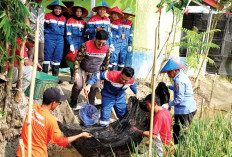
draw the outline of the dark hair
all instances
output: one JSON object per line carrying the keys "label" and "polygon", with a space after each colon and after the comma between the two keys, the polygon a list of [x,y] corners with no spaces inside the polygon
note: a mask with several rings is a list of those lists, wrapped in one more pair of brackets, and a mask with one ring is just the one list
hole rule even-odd
{"label": "dark hair", "polygon": [[122,74],[124,74],[128,77],[131,77],[131,79],[134,75],[134,69],[130,67],[124,67],[122,71]]}
{"label": "dark hair", "polygon": [[[159,106],[161,106],[160,99],[158,95],[155,95],[155,103]],[[152,99],[151,101],[152,97],[152,94],[150,94],[145,97],[145,101],[147,101],[151,103]]]}
{"label": "dark hair", "polygon": [[164,82],[160,82],[156,88],[155,93],[155,94],[159,96],[160,100],[160,103],[163,104],[169,103],[170,98],[170,94],[168,88]]}
{"label": "dark hair", "polygon": [[108,34],[105,30],[101,30],[97,32],[96,35],[96,39],[101,40],[107,40],[108,38]]}

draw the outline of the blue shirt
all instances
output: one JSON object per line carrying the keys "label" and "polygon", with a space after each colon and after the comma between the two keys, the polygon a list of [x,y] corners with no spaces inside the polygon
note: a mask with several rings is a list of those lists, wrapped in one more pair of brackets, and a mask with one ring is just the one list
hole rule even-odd
{"label": "blue shirt", "polygon": [[186,74],[180,72],[173,78],[174,84],[174,86],[169,86],[169,90],[170,89],[174,91],[174,100],[168,104],[171,106],[174,106],[174,110],[176,115],[187,114],[191,113],[197,110],[196,103],[194,99],[193,91],[192,87],[191,82]]}

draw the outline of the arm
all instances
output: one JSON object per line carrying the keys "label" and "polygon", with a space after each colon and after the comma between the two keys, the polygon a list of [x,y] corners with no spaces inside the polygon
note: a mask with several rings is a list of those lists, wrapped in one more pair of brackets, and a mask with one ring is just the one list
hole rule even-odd
{"label": "arm", "polygon": [[90,18],[87,24],[86,29],[86,34],[90,36],[95,36],[96,31],[95,33],[96,26],[96,23],[92,21],[92,18]]}
{"label": "arm", "polygon": [[86,45],[84,42],[80,47],[75,58],[74,63],[74,68],[73,66],[74,70],[74,73],[78,73],[80,66],[81,61],[84,59],[86,52]]}
{"label": "arm", "polygon": [[71,38],[72,34],[72,29],[71,20],[70,18],[67,22],[66,27],[66,39],[69,45],[73,45],[72,36]]}
{"label": "arm", "polygon": [[130,33],[128,43],[129,46],[132,46],[133,38],[133,24],[132,24],[130,29]]}
{"label": "arm", "polygon": [[178,105],[182,102],[184,98],[185,88],[185,84],[181,82],[179,82],[179,84],[175,86],[176,90],[175,88],[176,92],[176,96],[175,96],[173,101],[168,104],[171,106],[173,106]]}
{"label": "arm", "polygon": [[[131,130],[139,133],[146,137],[149,137],[150,136],[150,132],[149,131],[145,131],[138,129],[137,128],[133,126],[131,129]],[[152,134],[152,138],[155,139],[157,136],[154,134]]]}
{"label": "arm", "polygon": [[70,143],[80,138],[91,138],[91,135],[90,134],[86,132],[83,132],[77,135],[71,136],[66,139],[68,139],[68,143]]}
{"label": "arm", "polygon": [[138,93],[137,88],[137,86],[135,82],[133,82],[133,83],[130,87],[130,89],[134,92],[132,93],[137,94]]}
{"label": "arm", "polygon": [[102,71],[104,71],[108,70],[109,61],[111,52],[110,51],[108,48],[108,53],[107,51],[106,56],[102,64]]}
{"label": "arm", "polygon": [[46,14],[44,20],[45,18],[44,23],[44,33],[48,33],[47,32],[49,28],[48,29],[49,23],[49,19],[48,14]]}

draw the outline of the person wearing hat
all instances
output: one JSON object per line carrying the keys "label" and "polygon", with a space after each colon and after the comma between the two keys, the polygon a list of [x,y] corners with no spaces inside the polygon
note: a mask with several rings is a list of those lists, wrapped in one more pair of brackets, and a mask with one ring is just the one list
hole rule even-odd
{"label": "person wearing hat", "polygon": [[[74,53],[75,55],[75,50],[78,50],[82,43],[84,43],[86,40],[85,35],[86,27],[86,23],[84,19],[82,19],[88,15],[88,10],[85,8],[79,5],[75,6],[73,6],[69,8],[69,12],[72,16],[72,17],[68,19],[66,26],[66,36],[67,42],[70,48],[69,47],[70,52]],[[73,71],[73,67],[70,67],[71,75],[71,79],[69,83],[72,84],[73,84],[74,76]]]}
{"label": "person wearing hat", "polygon": [[[50,112],[51,111],[55,110],[56,107],[64,101],[66,100],[66,96],[65,95],[61,95],[59,89],[53,87],[51,88],[46,89],[43,95],[43,100],[42,105],[34,104],[32,110],[32,119],[31,123],[32,131],[32,156],[37,157],[44,157],[48,156],[47,147],[50,141],[60,146],[66,146],[67,144],[72,142],[80,138],[90,138],[91,136],[89,133],[85,132],[80,133],[80,134],[68,137],[64,137],[58,125],[57,120]],[[27,154],[28,146],[28,129],[27,122],[28,116],[26,116],[23,126],[21,134],[21,139],[23,140],[24,148],[24,153]],[[18,157],[22,156],[21,155],[21,149],[19,144],[16,155]]]}
{"label": "person wearing hat", "polygon": [[114,7],[109,13],[110,14],[111,22],[112,41],[115,48],[115,51],[112,51],[110,58],[109,66],[109,70],[115,70],[116,65],[117,66],[119,55],[120,50],[120,46],[118,42],[118,39],[121,37],[122,33],[122,28],[120,24],[120,19],[123,15],[119,8],[118,7]]}
{"label": "person wearing hat", "polygon": [[119,57],[118,66],[118,70],[122,70],[125,65],[126,61],[127,52],[131,52],[132,51],[133,33],[133,24],[131,20],[129,20],[129,17],[135,17],[135,15],[132,10],[128,7],[129,8],[124,9],[123,14],[124,16],[122,17],[120,21],[122,26],[122,35],[120,39],[120,43],[121,47]]}
{"label": "person wearing hat", "polygon": [[192,87],[191,82],[187,75],[179,70],[185,68],[185,66],[177,62],[172,59],[169,59],[165,66],[162,69],[160,73],[167,73],[168,77],[173,79],[174,83],[174,85],[170,85],[169,88],[170,89],[174,91],[174,100],[169,103],[170,106],[174,106],[175,124],[174,122],[173,131],[174,143],[177,144],[180,136],[180,128],[181,130],[180,124],[184,127],[188,127],[189,124],[191,124],[193,118],[197,110],[196,103],[195,99],[194,101],[194,96]]}
{"label": "person wearing hat", "polygon": [[[45,15],[44,30],[44,32],[45,43],[44,52],[43,72],[48,73],[50,63],[52,66],[52,75],[56,77],[58,77],[59,73],[59,67],[63,56],[64,42],[64,37],[63,39],[64,34],[66,19],[62,14],[61,16],[62,12],[68,11],[64,4],[60,1],[55,1],[46,7],[51,10],[52,10],[52,12]],[[62,83],[61,79],[60,81],[59,79],[59,83]]]}
{"label": "person wearing hat", "polygon": [[[101,71],[106,71],[108,68],[110,53],[108,46],[107,47],[106,42],[108,38],[108,34],[107,32],[103,30],[99,30],[96,34],[96,36],[94,40],[87,41],[81,45],[81,46],[78,51],[74,61],[74,84],[72,88],[72,92],[71,97],[70,106],[75,109],[77,105],[77,100],[81,91],[83,87],[83,78],[84,76],[87,81],[94,73],[98,73],[101,69]],[[92,87],[89,94],[88,95],[90,104],[95,105],[95,101],[96,91],[97,91],[99,86],[100,86],[100,82],[98,80]]]}
{"label": "person wearing hat", "polygon": [[99,125],[103,127],[107,126],[110,122],[110,117],[112,109],[112,107],[114,107],[116,114],[119,119],[123,118],[127,111],[127,106],[125,97],[127,88],[130,87],[130,88],[136,96],[137,100],[139,98],[137,90],[137,86],[135,82],[134,75],[134,69],[129,67],[125,67],[122,71],[110,71],[98,73],[94,74],[92,78],[86,82],[87,86],[85,87],[85,91],[88,93],[90,90],[91,86],[100,80],[104,80],[104,85],[102,91],[101,90],[102,99],[101,114],[100,121]]}
{"label": "person wearing hat", "polygon": [[109,47],[111,52],[115,50],[115,49],[112,42],[111,30],[111,26],[110,19],[106,16],[105,15],[106,13],[111,11],[111,8],[103,1],[101,1],[98,5],[92,8],[93,13],[94,12],[97,12],[97,14],[91,17],[87,23],[87,25],[86,34],[89,35],[89,39],[92,40],[95,38],[96,34],[97,31],[102,30],[104,30],[109,33],[108,34],[107,46]]}
{"label": "person wearing hat", "polygon": [[[31,29],[35,32],[36,30],[36,21],[38,17],[39,19],[39,46],[38,57],[38,61],[40,64],[41,65],[43,64],[44,56],[44,25],[45,9],[43,5],[41,4],[42,2],[42,0],[34,0],[35,3],[29,3],[29,5],[28,9],[31,14],[32,15],[28,17],[29,19]],[[34,48],[30,50],[31,52],[28,51],[28,57],[31,59],[33,59],[34,55]]]}

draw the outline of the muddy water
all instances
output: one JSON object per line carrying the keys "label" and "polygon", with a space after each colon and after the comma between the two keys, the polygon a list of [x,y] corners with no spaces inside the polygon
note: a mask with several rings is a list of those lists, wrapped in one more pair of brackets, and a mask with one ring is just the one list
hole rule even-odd
{"label": "muddy water", "polygon": [[52,157],[82,157],[76,149],[72,147],[73,148],[58,151],[54,152],[53,153]]}

